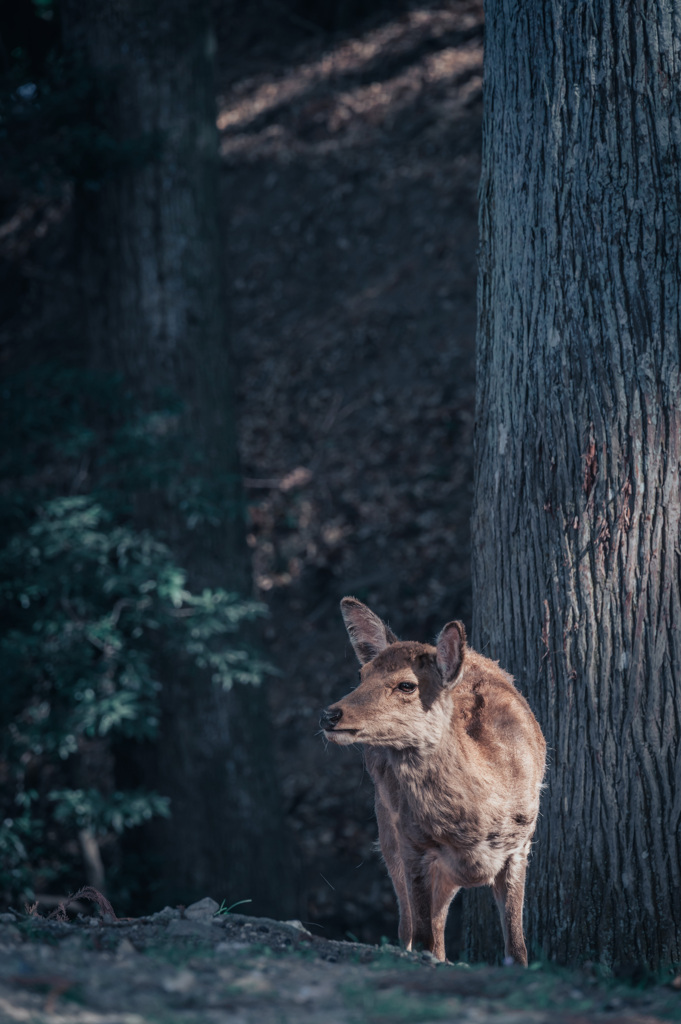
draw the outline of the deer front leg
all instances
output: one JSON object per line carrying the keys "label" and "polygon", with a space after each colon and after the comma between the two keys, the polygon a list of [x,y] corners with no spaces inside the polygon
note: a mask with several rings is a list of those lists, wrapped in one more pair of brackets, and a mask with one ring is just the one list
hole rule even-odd
{"label": "deer front leg", "polygon": [[505,956],[526,967],[528,961],[522,923],[525,879],[527,866],[527,853],[512,855],[494,881],[493,890],[500,916],[504,939]]}
{"label": "deer front leg", "polygon": [[405,856],[406,881],[409,891],[412,920],[412,945],[406,948],[419,948],[429,951],[433,951],[433,932],[431,914],[431,890],[428,866],[422,862],[422,857],[410,853]]}
{"label": "deer front leg", "polygon": [[437,860],[414,850],[407,846],[399,850],[391,849],[390,853],[394,868],[388,865],[400,906],[400,940],[408,951],[414,948],[421,948],[433,953],[440,960],[445,961],[445,946],[444,933],[449,907],[458,889],[452,882],[447,872],[443,870]]}
{"label": "deer front leg", "polygon": [[448,873],[442,870],[436,859],[431,866],[431,898],[430,909],[432,936],[432,952],[440,961],[445,961],[445,928],[450,905],[460,887],[454,886]]}
{"label": "deer front leg", "polygon": [[378,825],[380,848],[394,887],[398,902],[399,916],[399,926],[398,931],[399,939],[406,950],[411,950],[413,939],[413,918],[411,904],[410,889],[407,879],[404,862],[400,850],[398,834],[393,822],[393,816],[378,798],[375,806]]}
{"label": "deer front leg", "polygon": [[445,947],[445,928],[449,907],[459,887],[453,883],[450,875],[443,867],[437,856],[427,854],[421,857],[412,877],[412,908],[419,925],[415,929],[414,943],[418,943],[425,949],[431,952],[441,961],[446,960]]}
{"label": "deer front leg", "polygon": [[425,853],[408,848],[403,851],[407,880],[410,890],[413,925],[413,945],[433,953],[440,960],[445,961],[445,928],[449,906],[458,889],[436,855],[431,852]]}

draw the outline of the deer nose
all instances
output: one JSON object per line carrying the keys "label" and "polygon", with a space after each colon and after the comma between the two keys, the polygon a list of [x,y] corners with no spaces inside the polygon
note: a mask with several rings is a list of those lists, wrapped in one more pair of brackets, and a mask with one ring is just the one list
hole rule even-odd
{"label": "deer nose", "polygon": [[339,722],[342,717],[343,713],[341,709],[333,709],[329,710],[327,709],[322,712],[320,718],[320,727],[323,729],[331,729]]}

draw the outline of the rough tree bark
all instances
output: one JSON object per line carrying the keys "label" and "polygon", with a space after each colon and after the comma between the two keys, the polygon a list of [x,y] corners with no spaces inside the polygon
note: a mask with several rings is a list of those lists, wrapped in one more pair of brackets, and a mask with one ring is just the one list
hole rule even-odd
{"label": "rough tree bark", "polygon": [[[681,636],[679,463],[681,454],[680,324],[681,246],[681,6],[666,0],[549,0],[518,5],[510,0],[488,0],[486,12],[484,148],[481,188],[476,460],[473,536],[474,646],[512,671],[543,726],[549,749],[549,770],[527,887],[526,918],[530,949],[562,962],[592,959],[612,965],[645,963],[653,967],[681,959]],[[469,952],[478,959],[501,942],[481,892],[473,896],[466,911]]]}
{"label": "rough tree bark", "polygon": [[[142,407],[152,409],[160,391],[180,397],[184,409],[175,428],[180,448],[177,473],[201,459],[201,468],[225,514],[219,524],[189,531],[178,515],[152,496],[146,496],[140,516],[162,527],[195,586],[220,586],[248,594],[251,584],[242,522],[233,403],[233,369],[226,338],[223,267],[218,199],[219,170],[213,87],[213,41],[206,2],[178,0],[65,0],[62,11],[67,49],[85,56],[100,85],[102,115],[115,145],[109,172],[94,188],[81,188],[76,196],[85,329],[99,364],[123,372]],[[154,851],[163,873],[159,898],[185,901],[208,894],[231,899],[252,898],[258,911],[281,915],[291,911],[292,879],[273,764],[266,701],[262,688],[236,686],[229,694],[217,689],[206,676],[169,665],[164,676],[162,731],[156,748],[156,788],[172,797],[172,821],[154,827]]]}

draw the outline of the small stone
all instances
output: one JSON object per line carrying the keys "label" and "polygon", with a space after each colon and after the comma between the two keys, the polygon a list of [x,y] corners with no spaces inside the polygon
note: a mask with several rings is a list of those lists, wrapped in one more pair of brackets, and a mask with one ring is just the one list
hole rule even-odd
{"label": "small stone", "polygon": [[118,945],[116,952],[117,957],[121,958],[136,954],[136,950],[134,946],[128,938],[124,937]]}
{"label": "small stone", "polygon": [[300,920],[295,919],[291,919],[284,922],[286,924],[302,932],[307,935],[311,934],[305,927]]}
{"label": "small stone", "polygon": [[194,985],[196,980],[196,975],[191,971],[187,969],[182,969],[175,974],[162,979],[161,986],[165,992],[169,993],[184,994],[190,991]]}
{"label": "small stone", "polygon": [[172,920],[181,918],[180,912],[178,909],[167,906],[162,909],[151,916],[151,920],[163,923]]}
{"label": "small stone", "polygon": [[191,920],[212,918],[216,912],[220,909],[219,904],[210,897],[206,897],[201,900],[194,903],[187,907],[184,914],[185,918]]}

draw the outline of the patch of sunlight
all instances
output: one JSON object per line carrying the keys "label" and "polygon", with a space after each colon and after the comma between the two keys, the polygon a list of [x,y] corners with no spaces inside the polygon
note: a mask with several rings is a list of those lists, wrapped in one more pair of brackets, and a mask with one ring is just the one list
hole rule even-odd
{"label": "patch of sunlight", "polygon": [[[452,31],[468,31],[477,25],[477,16],[472,12],[461,13],[448,10],[412,11],[406,16],[375,29],[358,38],[343,41],[316,60],[298,65],[277,80],[258,83],[258,79],[244,81],[236,86],[231,96],[222,100],[217,119],[218,129],[222,132],[243,128],[258,117],[302,96],[314,87],[338,77],[362,72],[388,50],[392,59],[399,54],[405,54],[427,41],[433,41]],[[457,61],[455,55],[465,53],[461,48],[453,48],[429,56],[421,67],[429,82],[460,73],[455,67]],[[405,87],[400,82],[411,75],[408,71],[397,77],[397,84],[392,90],[388,84],[379,83],[342,94],[344,99],[373,90],[380,90],[384,103],[390,102],[389,95]],[[478,39],[473,51],[477,60],[481,60],[482,44]]]}
{"label": "patch of sunlight", "polygon": [[401,107],[412,103],[423,90],[431,86],[454,80],[464,74],[474,73],[482,68],[482,46],[464,49],[452,48],[430,55],[419,64],[413,65],[389,80],[358,87],[339,94],[336,101],[336,108],[329,118],[329,127],[332,132],[342,128],[344,122],[358,116],[374,120],[382,118],[389,112],[397,113]]}

